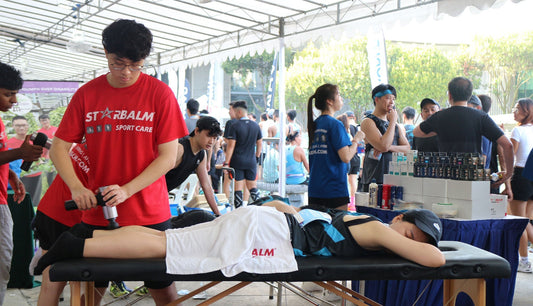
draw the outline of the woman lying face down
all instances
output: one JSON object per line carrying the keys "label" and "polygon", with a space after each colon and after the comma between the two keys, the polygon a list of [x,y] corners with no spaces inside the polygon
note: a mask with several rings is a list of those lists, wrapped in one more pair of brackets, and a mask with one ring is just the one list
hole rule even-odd
{"label": "woman lying face down", "polygon": [[[168,274],[201,273],[197,270],[181,271],[181,267],[171,268],[175,261],[186,262],[190,259],[198,261],[198,266],[187,264],[194,269],[200,267],[201,272],[209,272],[231,266],[233,272],[262,272],[245,268],[237,271],[233,265],[250,261],[253,267],[253,260],[265,260],[257,256],[258,245],[277,243],[276,250],[289,249],[289,253],[282,254],[287,265],[285,272],[297,269],[293,255],[300,256],[320,255],[327,256],[367,256],[379,251],[391,252],[422,265],[430,267],[438,267],[445,263],[444,256],[436,246],[440,239],[442,226],[438,217],[428,210],[411,210],[397,216],[393,219],[390,225],[384,224],[378,219],[371,216],[336,210],[328,210],[327,214],[331,217],[331,223],[323,221],[313,221],[306,225],[304,231],[299,224],[300,219],[296,215],[300,209],[289,206],[279,201],[273,201],[260,206],[250,206],[239,208],[212,221],[184,228],[159,231],[139,226],[127,226],[112,230],[90,230],[82,224],[75,225],[71,230],[61,235],[57,241],[40,260],[34,272],[39,275],[42,270],[52,263],[70,258],[92,257],[125,259],[130,258],[166,258]],[[315,208],[306,208],[311,212],[316,212]]]}

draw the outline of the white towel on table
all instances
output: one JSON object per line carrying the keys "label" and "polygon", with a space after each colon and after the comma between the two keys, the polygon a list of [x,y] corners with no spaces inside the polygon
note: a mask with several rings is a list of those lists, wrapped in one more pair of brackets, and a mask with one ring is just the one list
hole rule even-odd
{"label": "white towel on table", "polygon": [[220,270],[225,276],[230,277],[242,272],[266,274],[292,272],[298,269],[290,239],[290,234],[285,215],[271,207],[246,206],[238,209],[222,216],[213,221],[185,228],[167,230],[167,254],[166,258],[167,274],[192,274],[205,273]]}

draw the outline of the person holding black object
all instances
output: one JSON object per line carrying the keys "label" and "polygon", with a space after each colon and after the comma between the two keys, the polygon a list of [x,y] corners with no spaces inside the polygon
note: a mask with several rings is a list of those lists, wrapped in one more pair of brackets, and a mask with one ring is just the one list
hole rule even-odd
{"label": "person holding black object", "polygon": [[[133,20],[117,19],[102,31],[102,40],[109,71],[85,84],[76,91],[67,108],[53,140],[50,156],[58,172],[71,191],[72,198],[80,209],[84,210],[82,222],[96,228],[105,228],[109,222],[102,215],[102,208],[97,205],[95,191],[103,187],[103,199],[107,205],[116,207],[118,215],[116,222],[122,226],[137,225],[163,230],[170,228],[170,208],[164,175],[174,167],[178,146],[178,139],[188,134],[182,114],[173,92],[166,84],[143,72],[144,63],[152,48],[152,33],[143,25]],[[68,156],[72,143],[81,143],[85,138],[90,162],[95,165],[88,174],[88,187],[84,186],[77,177]],[[156,305],[164,305],[176,299],[178,295],[172,281],[145,282]],[[108,285],[106,284],[96,284],[96,288]]]}
{"label": "person holding black object", "polygon": [[207,151],[213,147],[217,139],[222,133],[219,122],[215,118],[208,116],[202,116],[196,122],[196,126],[190,135],[179,139],[178,152],[174,168],[165,174],[165,178],[167,185],[167,190],[169,191],[180,186],[192,173],[196,173],[207,201],[212,210],[215,215],[220,215],[211,183],[211,180],[206,168],[207,158]]}
{"label": "person holding black object", "polygon": [[[29,144],[30,135],[26,135],[25,140],[19,148],[8,150],[6,130],[3,122],[0,118],[0,225],[0,305],[2,305],[5,295],[10,275],[10,270],[13,252],[13,220],[8,206],[7,197],[7,187],[8,181],[14,192],[13,199],[19,203],[24,199],[26,193],[25,188],[15,172],[9,168],[9,163],[15,160],[22,159],[25,161],[37,161],[42,154],[43,150],[42,146],[37,146]],[[4,63],[0,63],[0,111],[5,112],[9,111],[17,101],[16,93],[22,88],[23,82],[20,72],[13,67]]]}

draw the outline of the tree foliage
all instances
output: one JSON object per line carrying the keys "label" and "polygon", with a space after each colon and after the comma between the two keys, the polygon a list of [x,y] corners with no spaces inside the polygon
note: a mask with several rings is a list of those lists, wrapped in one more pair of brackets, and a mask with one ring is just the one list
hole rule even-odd
{"label": "tree foliage", "polygon": [[338,84],[340,93],[344,100],[346,107],[359,113],[364,110],[372,107],[370,82],[368,75],[369,70],[366,49],[366,39],[352,39],[354,40],[332,41],[323,44],[320,48],[311,43],[303,50],[295,55],[294,64],[287,69],[286,88],[286,107],[306,112],[308,99],[313,94],[317,87],[325,83]]}
{"label": "tree foliage", "polygon": [[387,52],[389,76],[389,83],[393,85],[397,90],[398,95],[396,101],[398,110],[402,109],[406,106],[410,106],[419,111],[419,102],[425,98],[432,98],[440,102],[445,102],[447,98],[447,84],[453,78],[462,74],[458,62],[450,58],[442,51],[433,46],[409,46],[389,43],[387,46]]}
{"label": "tree foliage", "polygon": [[[409,106],[419,109],[419,101],[427,97],[438,100],[444,108],[447,97],[447,83],[456,76],[464,76],[472,80],[475,88],[480,88],[489,93],[504,112],[509,112],[518,98],[519,88],[531,81],[533,65],[533,32],[501,38],[477,37],[470,45],[452,46],[445,46],[406,44],[387,42],[387,62],[389,77],[389,83],[396,87],[398,94],[397,101],[398,109]],[[373,104],[370,96],[371,88],[365,37],[347,40],[333,41],[320,44],[311,42],[302,50],[295,53],[292,65],[287,60],[286,81],[286,109],[295,109],[300,113],[306,113],[308,99],[319,85],[326,83],[337,84],[345,104],[345,109],[350,109],[359,114],[364,110],[373,109]],[[241,59],[231,61],[224,66],[226,72],[250,73],[257,69],[262,76],[266,94],[273,55],[264,53],[254,57],[246,56]]]}
{"label": "tree foliage", "polygon": [[476,37],[473,43],[465,50],[469,57],[468,65],[486,73],[488,77],[488,91],[495,97],[495,101],[503,112],[510,112],[518,97],[518,92],[521,86],[531,81],[532,74],[530,73],[533,68],[533,33],[516,34],[498,38],[490,37]]}

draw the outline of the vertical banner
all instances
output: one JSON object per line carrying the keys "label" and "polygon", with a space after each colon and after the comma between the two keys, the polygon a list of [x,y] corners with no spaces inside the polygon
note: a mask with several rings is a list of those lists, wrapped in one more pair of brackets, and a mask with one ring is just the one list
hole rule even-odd
{"label": "vertical banner", "polygon": [[274,99],[276,83],[276,76],[278,60],[278,52],[276,52],[274,56],[271,72],[270,82],[268,90],[266,105],[266,109],[273,109],[274,107]]}
{"label": "vertical banner", "polygon": [[210,106],[214,104],[215,99],[214,94],[214,88],[215,84],[214,80],[215,74],[215,64],[216,63],[212,62],[210,64],[209,77],[207,89],[207,109],[210,110]]}
{"label": "vertical banner", "polygon": [[373,88],[380,84],[388,84],[388,75],[386,59],[386,53],[385,42],[384,38],[383,31],[380,30],[379,32],[372,32],[371,30],[367,36],[367,50],[369,62],[370,75],[371,83],[371,87]]}

